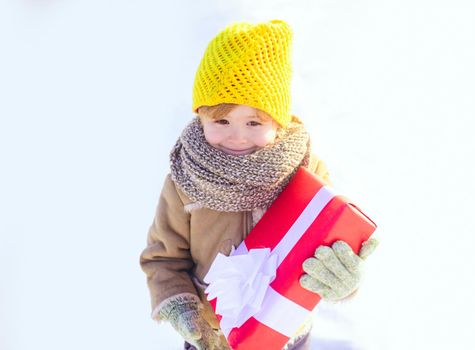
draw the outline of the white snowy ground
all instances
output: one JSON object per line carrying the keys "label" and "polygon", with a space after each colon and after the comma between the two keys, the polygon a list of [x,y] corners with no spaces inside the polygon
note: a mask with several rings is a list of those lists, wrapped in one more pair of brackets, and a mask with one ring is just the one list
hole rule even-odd
{"label": "white snowy ground", "polygon": [[190,118],[191,89],[195,70],[208,41],[231,20],[259,21],[282,17],[294,27],[294,111],[308,123],[317,153],[326,160],[338,189],[354,199],[379,225],[380,247],[368,261],[364,282],[356,299],[340,305],[320,304],[315,314],[314,349],[475,349],[474,266],[474,187],[475,5],[470,1],[349,1],[210,1],[0,0],[0,350],[181,349],[181,341],[168,325],[160,327],[150,320],[148,292],[138,260],[167,168],[167,153]]}

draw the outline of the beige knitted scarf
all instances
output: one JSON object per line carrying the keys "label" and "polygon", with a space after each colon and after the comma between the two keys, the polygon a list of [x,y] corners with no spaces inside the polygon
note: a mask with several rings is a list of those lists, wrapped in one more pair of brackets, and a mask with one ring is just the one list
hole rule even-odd
{"label": "beige knitted scarf", "polygon": [[210,209],[221,211],[248,211],[259,207],[267,208],[285,187],[300,166],[308,166],[310,154],[310,138],[302,123],[295,117],[287,128],[278,130],[276,139],[274,143],[247,155],[229,155],[213,147],[206,141],[200,120],[197,116],[185,128],[170,154],[171,170],[171,178],[185,194],[191,199]]}

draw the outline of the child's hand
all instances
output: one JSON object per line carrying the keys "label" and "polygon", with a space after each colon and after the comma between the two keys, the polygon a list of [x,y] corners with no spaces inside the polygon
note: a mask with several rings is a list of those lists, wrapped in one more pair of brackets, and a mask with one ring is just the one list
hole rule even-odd
{"label": "child's hand", "polygon": [[304,261],[303,268],[306,273],[300,279],[301,286],[320,295],[322,299],[332,301],[339,300],[345,298],[354,292],[358,288],[361,278],[363,263],[364,259],[371,254],[379,243],[375,238],[371,238],[362,244],[359,254],[357,256],[345,241],[336,241],[331,247],[323,246],[318,247],[315,252],[315,256]]}
{"label": "child's hand", "polygon": [[193,345],[199,350],[228,350],[229,347],[223,337],[215,330],[208,323],[201,315],[202,306],[197,301],[191,301],[186,303],[178,302],[171,302],[170,305],[166,305],[160,312],[161,318],[169,321],[179,334],[189,343]]}

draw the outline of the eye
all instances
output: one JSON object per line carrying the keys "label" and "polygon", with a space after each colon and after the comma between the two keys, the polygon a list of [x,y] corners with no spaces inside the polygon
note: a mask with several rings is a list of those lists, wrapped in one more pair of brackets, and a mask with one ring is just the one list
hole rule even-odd
{"label": "eye", "polygon": [[225,125],[230,123],[225,119],[218,119],[220,120],[215,120],[215,124],[216,123],[220,125]]}
{"label": "eye", "polygon": [[262,125],[262,124],[256,121],[250,121],[249,124],[251,126],[257,126]]}

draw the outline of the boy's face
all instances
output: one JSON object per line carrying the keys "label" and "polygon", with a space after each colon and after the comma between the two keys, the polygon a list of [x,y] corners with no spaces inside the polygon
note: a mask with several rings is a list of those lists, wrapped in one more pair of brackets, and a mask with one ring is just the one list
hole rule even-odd
{"label": "boy's face", "polygon": [[237,105],[232,111],[218,119],[213,119],[209,117],[200,115],[200,118],[203,126],[205,138],[210,145],[228,154],[235,155],[244,155],[249,154],[274,142],[278,125],[272,118],[266,117],[258,116],[255,108],[244,105]]}

